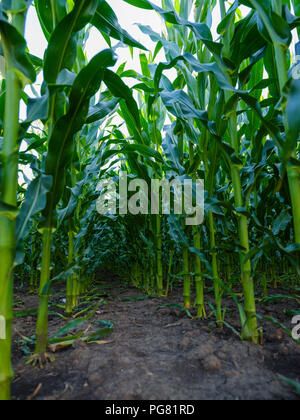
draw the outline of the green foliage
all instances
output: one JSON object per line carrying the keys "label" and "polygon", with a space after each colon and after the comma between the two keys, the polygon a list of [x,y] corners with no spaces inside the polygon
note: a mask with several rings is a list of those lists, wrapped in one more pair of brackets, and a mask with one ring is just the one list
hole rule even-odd
{"label": "green foliage", "polygon": [[[73,333],[96,312],[93,301],[108,295],[91,289],[97,270],[116,271],[124,280],[140,288],[144,294],[137,301],[156,295],[165,296],[175,287],[183,287],[184,305],[167,304],[160,307],[174,307],[185,312],[192,319],[195,305],[198,318],[205,318],[207,286],[214,292],[215,305],[210,304],[218,327],[227,326],[240,338],[257,342],[259,329],[256,320],[267,320],[289,331],[272,317],[264,318],[257,315],[255,305],[263,286],[261,304],[274,304],[291,298],[298,302],[300,227],[299,116],[300,82],[293,77],[293,29],[300,29],[298,2],[265,0],[221,1],[163,0],[159,6],[147,0],[124,0],[134,12],[133,6],[157,13],[162,19],[161,34],[140,23],[138,28],[154,42],[153,51],[148,51],[119,25],[117,14],[105,0],[50,1],[46,0],[34,2],[40,24],[48,44],[43,61],[31,55],[23,35],[26,12],[32,2],[13,2],[5,0],[0,5],[1,60],[6,62],[0,89],[0,311],[12,321],[12,267],[17,265],[16,272],[34,293],[40,275],[38,320],[36,338],[23,343],[26,352],[35,343],[37,356],[44,363],[48,335],[47,324],[49,296],[58,283],[66,283],[66,300],[64,318],[74,317],[47,343],[59,349],[80,339],[89,343],[97,342],[113,331],[113,323],[101,321],[93,334]],[[130,180],[139,178],[149,183],[151,179],[186,180],[205,179],[205,220],[203,225],[191,228],[184,223],[185,215],[169,214],[99,215],[96,210],[98,182],[112,177],[118,183],[120,171],[127,171]],[[11,321],[2,351],[5,356],[0,364],[0,399],[8,399],[11,379],[10,358]],[[112,47],[112,38],[126,45],[139,57],[140,71],[126,68],[126,62],[117,67],[116,47]],[[85,52],[85,43],[93,25],[110,47],[88,61]],[[224,295],[233,298],[241,318],[241,333],[228,324],[222,302]],[[283,285],[289,292],[268,295],[268,287]],[[26,119],[19,123],[19,105],[21,98],[26,107]],[[217,28],[218,37],[213,36],[212,25],[216,15],[221,15]],[[34,83],[38,74],[44,77],[39,93]],[[18,172],[23,175],[24,183],[17,186]],[[158,62],[158,53],[164,53],[165,62]],[[32,171],[32,181],[27,178],[29,166]],[[32,83],[31,94],[23,88]]]}

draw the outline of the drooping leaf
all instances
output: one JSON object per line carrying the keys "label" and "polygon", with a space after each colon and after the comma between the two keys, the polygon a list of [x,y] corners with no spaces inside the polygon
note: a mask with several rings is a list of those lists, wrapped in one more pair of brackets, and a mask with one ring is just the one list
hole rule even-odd
{"label": "drooping leaf", "polygon": [[19,214],[17,218],[17,224],[16,231],[17,243],[23,240],[27,232],[29,220],[35,215],[44,209],[46,205],[46,194],[50,191],[52,184],[52,177],[41,173],[29,184],[26,194],[25,199],[23,203]]}
{"label": "drooping leaf", "polygon": [[15,71],[19,78],[24,87],[27,83],[33,83],[36,78],[36,74],[33,66],[28,55],[26,50],[27,46],[25,40],[15,27],[10,24],[5,18],[0,11],[0,25],[1,43],[2,49],[7,61],[9,61],[10,65]]}
{"label": "drooping leaf", "polygon": [[123,29],[121,27],[119,23],[116,15],[112,9],[109,5],[105,0],[99,0],[97,9],[91,23],[100,31],[111,37],[119,40],[125,44],[141,49],[146,50],[144,46],[138,42]]}

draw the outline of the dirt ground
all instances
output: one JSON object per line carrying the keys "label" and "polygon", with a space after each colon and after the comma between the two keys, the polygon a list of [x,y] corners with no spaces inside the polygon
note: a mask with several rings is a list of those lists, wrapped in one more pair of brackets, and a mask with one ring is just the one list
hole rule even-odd
{"label": "dirt ground", "polygon": [[[41,369],[25,365],[26,357],[21,349],[20,335],[29,337],[34,334],[36,315],[15,319],[13,358],[15,374],[12,390],[14,400],[34,399],[39,400],[215,400],[295,400],[299,399],[293,388],[281,380],[279,374],[300,382],[300,346],[270,322],[263,322],[264,332],[264,344],[258,346],[243,342],[227,327],[222,330],[216,328],[212,316],[207,320],[189,319],[185,312],[175,307],[167,307],[161,310],[156,310],[160,306],[169,303],[182,303],[181,289],[174,290],[167,299],[160,298],[142,299],[143,293],[131,287],[124,288],[117,279],[107,278],[105,283],[99,285],[107,302],[101,305],[92,319],[80,326],[81,331],[87,327],[96,328],[92,321],[103,320],[110,320],[114,322],[114,332],[102,340],[102,344],[87,344],[81,341],[76,342],[73,346],[55,353],[56,361]],[[294,300],[289,300],[280,303],[258,306],[258,313],[262,315],[273,316],[291,328],[291,318],[283,314],[284,309],[298,310],[299,306]],[[226,321],[239,330],[239,320],[235,305],[231,299],[223,301],[227,311]],[[37,305],[37,297],[19,294],[18,311],[35,309]],[[51,336],[67,323],[56,315],[51,315],[49,325]],[[213,302],[213,296],[209,296],[208,300]],[[272,293],[281,293],[277,290]]]}

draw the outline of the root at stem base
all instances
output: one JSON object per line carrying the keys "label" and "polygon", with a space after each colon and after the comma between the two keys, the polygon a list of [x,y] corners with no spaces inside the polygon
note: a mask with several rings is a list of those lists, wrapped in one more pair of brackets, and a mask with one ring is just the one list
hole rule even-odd
{"label": "root at stem base", "polygon": [[38,366],[42,369],[47,363],[52,363],[55,361],[55,357],[54,356],[47,353],[42,353],[44,354],[35,354],[28,359],[26,363],[28,365],[30,364],[34,366]]}

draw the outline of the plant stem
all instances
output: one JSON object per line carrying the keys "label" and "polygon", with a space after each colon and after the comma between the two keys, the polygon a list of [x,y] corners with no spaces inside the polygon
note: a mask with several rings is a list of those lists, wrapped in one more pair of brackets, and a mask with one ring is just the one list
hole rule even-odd
{"label": "plant stem", "polygon": [[[73,311],[73,275],[72,275],[68,277],[67,281],[67,285],[66,306],[66,315],[70,317]],[[74,234],[72,230],[70,228],[68,235],[69,239],[68,260],[68,264],[71,265],[73,261],[74,251]]]}
{"label": "plant stem", "polygon": [[183,290],[184,304],[185,308],[189,309],[191,306],[191,278],[190,274],[189,257],[189,252],[188,248],[184,247],[183,250],[183,261],[184,281],[184,292]]}
{"label": "plant stem", "polygon": [[[204,301],[204,279],[203,281],[201,262],[199,255],[196,254],[194,262],[195,280],[196,294],[196,298],[195,303],[197,307],[197,316],[201,318],[201,319],[206,318],[205,308]],[[194,226],[194,247],[200,251],[201,247],[201,232],[199,226]]]}
{"label": "plant stem", "polygon": [[209,226],[210,240],[210,244],[212,259],[212,264],[213,280],[215,295],[215,299],[218,325],[221,329],[223,327],[222,308],[222,299],[221,290],[219,282],[219,275],[217,259],[217,253],[215,249],[216,247],[215,234],[215,230],[213,213],[210,210],[209,215]]}
{"label": "plant stem", "polygon": [[[297,244],[300,244],[300,174],[298,169],[292,166],[288,166],[288,177],[290,193],[291,197],[293,214],[295,235],[295,240]],[[284,93],[284,89],[288,81],[287,56],[287,47],[278,43],[276,39],[273,37],[274,48],[275,52],[275,57],[277,70],[282,96]],[[272,0],[272,7],[275,13],[281,16],[282,12],[282,0]],[[284,119],[285,129],[286,135],[288,135],[289,129],[286,112],[284,108]],[[295,150],[291,153],[292,157],[297,158],[296,152]],[[256,6],[256,1],[252,3]],[[273,33],[270,33],[271,38]]]}
{"label": "plant stem", "polygon": [[52,232],[51,228],[45,228],[43,234],[43,247],[42,256],[41,277],[39,291],[39,300],[38,317],[36,329],[36,337],[37,341],[36,345],[35,354],[39,355],[42,361],[46,361],[44,359],[47,347],[48,325],[48,293],[44,294],[45,286],[49,283],[50,277],[51,248]]}
{"label": "plant stem", "polygon": [[[250,340],[257,344],[258,340],[256,310],[256,305],[254,291],[254,284],[251,275],[251,262],[249,258],[245,263],[245,255],[250,251],[249,241],[248,224],[248,220],[245,215],[239,214],[238,228],[240,244],[245,250],[239,253],[241,269],[241,277],[244,299],[245,311],[247,318],[247,328],[243,329],[250,332],[249,336],[244,336],[244,339]],[[231,163],[231,173],[234,191],[235,207],[244,207],[240,172],[241,168],[238,165]],[[232,112],[229,122],[228,132],[229,132],[232,147],[235,151],[236,156],[239,157],[240,150],[240,143],[238,133],[238,125],[237,114],[236,110]],[[221,0],[219,1],[222,19],[226,18],[225,0]],[[225,50],[229,51],[230,47],[229,40],[226,36],[224,38]],[[228,103],[232,95],[229,91],[225,91],[225,98]],[[232,80],[230,74],[227,74],[228,81],[232,84]]]}
{"label": "plant stem", "polygon": [[[295,242],[300,245],[300,174],[298,168],[291,165],[289,165],[287,170],[289,186],[290,193],[292,204],[293,218],[294,224],[295,238]],[[283,95],[284,88],[288,81],[288,76],[286,62],[286,52],[283,46],[279,45],[275,45],[275,55],[278,75],[279,77],[281,92]],[[287,118],[285,110],[284,111],[284,120],[286,135],[288,135],[289,129]],[[291,154],[296,160],[297,158],[296,149]]]}
{"label": "plant stem", "polygon": [[[245,263],[245,256],[250,250],[249,244],[248,221],[246,216],[242,214],[238,214],[238,226],[240,245],[246,250],[240,252],[241,276],[244,297],[245,311],[248,322],[248,330],[246,327],[244,331],[251,330],[251,336],[243,338],[254,341],[256,344],[258,337],[257,330],[256,307],[254,291],[254,284],[251,275],[251,262],[249,258]],[[243,207],[243,202],[241,181],[240,168],[236,165],[232,164],[231,169],[234,192],[235,204],[237,208]],[[237,123],[236,114],[230,119],[230,132],[232,136],[232,145],[238,154]]]}
{"label": "plant stem", "polygon": [[161,223],[161,216],[157,214],[156,219],[156,231],[157,251],[156,250],[157,258],[157,290],[159,295],[163,297],[163,274],[162,253],[162,244]]}
{"label": "plant stem", "polygon": [[293,216],[295,236],[295,242],[300,245],[300,176],[298,168],[291,166],[288,169],[288,177],[290,193],[292,202]]}
{"label": "plant stem", "polygon": [[[13,268],[16,244],[15,231],[15,215],[0,213],[0,313],[3,331],[3,335],[0,339],[0,400],[10,400],[10,389],[13,372],[11,361],[11,345],[13,314]],[[14,209],[17,205],[18,156],[18,141],[19,119],[19,112],[21,88],[21,83],[15,71],[10,55],[10,51],[3,40],[2,44],[6,65],[6,84],[5,107],[3,148],[2,151],[3,157],[2,176],[0,190],[2,203]],[[23,33],[25,20],[25,13],[16,13],[12,18],[12,24],[18,29],[20,33]],[[12,5],[13,9],[17,11],[25,9],[22,0],[13,0]]]}
{"label": "plant stem", "polygon": [[173,249],[170,253],[169,267],[168,270],[167,284],[165,293],[165,297],[168,297],[169,290],[170,284],[170,279],[172,271],[172,266],[174,254],[174,253]]}

